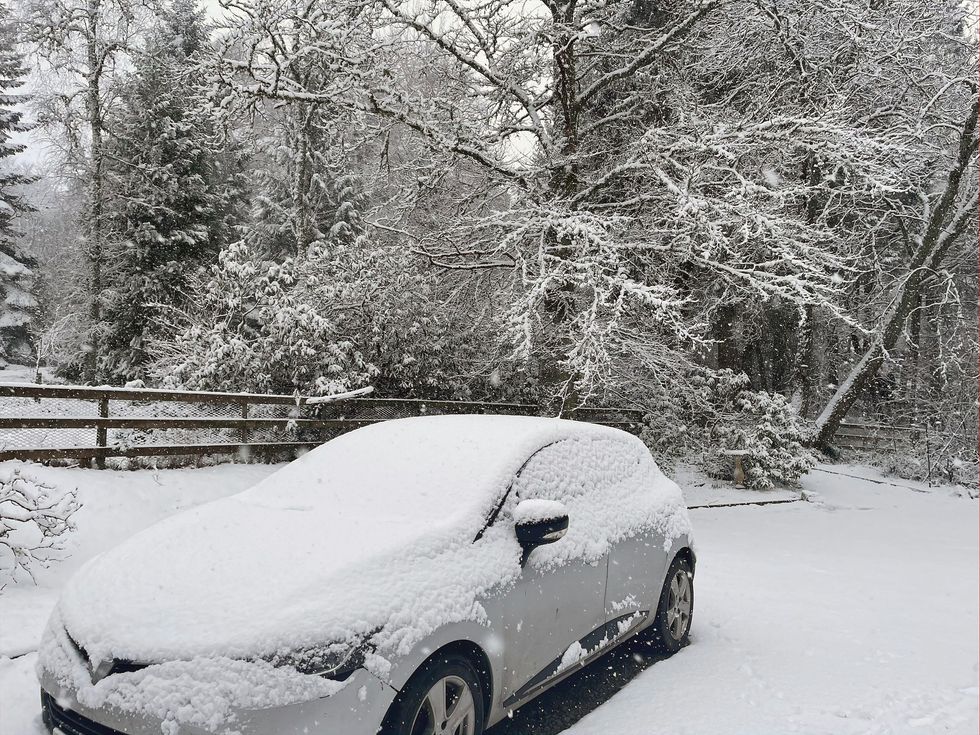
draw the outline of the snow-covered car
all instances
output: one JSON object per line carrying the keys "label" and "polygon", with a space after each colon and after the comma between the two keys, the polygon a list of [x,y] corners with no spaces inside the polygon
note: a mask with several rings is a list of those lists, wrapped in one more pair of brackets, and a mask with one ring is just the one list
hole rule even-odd
{"label": "snow-covered car", "polygon": [[68,584],[49,622],[37,660],[46,726],[72,734],[197,735],[205,733],[366,735],[370,733],[475,735],[603,653],[637,634],[649,635],[670,653],[687,643],[693,607],[694,558],[689,520],[680,489],[662,474],[641,440],[618,429],[558,419],[494,416],[438,416],[381,422],[335,438],[242,493],[174,515],[86,564]]}

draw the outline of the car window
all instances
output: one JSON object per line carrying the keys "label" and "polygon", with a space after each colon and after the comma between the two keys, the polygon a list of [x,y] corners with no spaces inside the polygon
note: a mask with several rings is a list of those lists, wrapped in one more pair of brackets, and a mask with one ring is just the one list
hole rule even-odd
{"label": "car window", "polygon": [[565,538],[551,546],[540,549],[535,556],[536,563],[558,563],[570,557],[579,557],[595,562],[606,553],[611,542],[636,530],[637,510],[645,517],[653,486],[663,478],[645,447],[631,436],[623,439],[587,437],[563,440],[543,448],[527,461],[514,482],[503,515],[509,518],[513,507],[523,499],[546,499],[564,503],[569,513],[569,530]]}
{"label": "car window", "polygon": [[553,500],[565,503],[581,500],[587,503],[599,501],[602,496],[608,493],[608,488],[618,484],[635,471],[636,452],[624,446],[624,442],[609,439],[575,438],[560,441],[541,449],[527,461],[516,478],[512,492],[518,501],[531,498]]}

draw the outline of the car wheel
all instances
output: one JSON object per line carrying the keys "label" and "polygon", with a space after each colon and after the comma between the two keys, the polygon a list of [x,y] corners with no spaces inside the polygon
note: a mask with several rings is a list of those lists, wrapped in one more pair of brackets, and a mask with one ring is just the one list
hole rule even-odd
{"label": "car wheel", "polygon": [[693,572],[688,561],[680,557],[675,557],[668,570],[660,598],[656,617],[650,629],[654,641],[658,647],[668,654],[673,654],[689,643],[689,634],[692,621],[694,602]]}
{"label": "car wheel", "polygon": [[390,708],[380,732],[388,735],[482,735],[485,725],[484,699],[479,677],[473,665],[465,656],[455,653],[435,655],[419,669],[402,689]]}

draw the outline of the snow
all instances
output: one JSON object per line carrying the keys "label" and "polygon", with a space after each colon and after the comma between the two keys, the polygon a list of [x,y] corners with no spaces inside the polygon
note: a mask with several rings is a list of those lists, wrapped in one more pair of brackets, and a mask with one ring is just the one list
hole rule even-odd
{"label": "snow", "polygon": [[579,641],[575,641],[570,645],[562,655],[557,672],[562,672],[573,666],[588,656],[588,652],[583,647]]}
{"label": "snow", "polygon": [[516,524],[527,524],[559,518],[568,514],[567,508],[561,502],[539,498],[534,498],[521,501],[513,510],[512,516]]}
{"label": "snow", "polygon": [[643,529],[652,529],[663,536],[666,551],[674,540],[684,535],[693,536],[681,490],[663,475],[637,438],[625,444],[618,438],[590,437],[568,439],[550,446],[528,461],[514,485],[514,491],[518,498],[527,498],[559,504],[566,508],[570,519],[569,527],[560,544],[551,544],[537,550],[530,564],[544,568],[555,568],[574,558],[596,563],[609,552],[611,545],[620,540],[637,534]]}
{"label": "snow", "polygon": [[[7,385],[17,385],[31,383],[35,383],[36,371],[35,366],[29,366],[13,364],[4,365],[0,364],[0,386]],[[42,377],[46,384],[54,383],[55,380],[52,369],[45,367],[40,368],[42,373]]]}
{"label": "snow", "polygon": [[36,648],[49,612],[65,583],[88,559],[120,543],[136,532],[183,509],[245,489],[277,470],[279,465],[226,465],[196,469],[145,470],[132,472],[43,466],[38,464],[11,461],[0,463],[0,472],[10,472],[17,469],[48,484],[70,489],[77,488],[81,509],[72,517],[78,529],[67,538],[65,549],[67,560],[37,573],[38,585],[27,584],[11,585],[1,591],[0,656],[15,656]]}
{"label": "snow", "polygon": [[685,500],[689,508],[698,508],[706,506],[719,506],[733,504],[765,504],[775,502],[787,502],[799,500],[801,496],[800,491],[796,489],[777,487],[766,489],[754,489],[734,487],[730,481],[709,478],[702,469],[690,464],[679,464],[668,473],[682,487]]}
{"label": "snow", "polygon": [[308,398],[306,401],[307,405],[312,405],[330,403],[369,395],[374,392],[373,386],[367,386],[359,389],[323,396]]}
{"label": "snow", "polygon": [[19,278],[30,274],[31,270],[5,253],[0,250],[0,275],[12,278]]}
{"label": "snow", "polygon": [[[91,708],[108,708],[153,716],[161,720],[164,735],[177,735],[183,725],[206,728],[210,731],[223,731],[232,721],[236,710],[285,706],[332,695],[344,688],[345,683],[299,673],[290,667],[277,667],[263,660],[247,661],[216,657],[171,661],[150,666],[138,671],[118,674],[93,683],[88,669],[61,625],[53,625],[48,630],[39,648],[39,658],[58,670],[60,682],[74,690],[80,703]],[[53,621],[59,622],[56,611]]]}
{"label": "snow", "polygon": [[[645,472],[633,472],[617,487],[606,490],[606,506],[593,518],[581,511],[565,542],[553,545],[550,560],[603,553],[599,540],[648,525],[681,532],[687,524],[670,520],[683,509],[679,491],[669,507],[654,490],[665,482],[639,440],[615,429],[555,419],[487,416],[439,416],[382,422],[344,435],[312,451],[242,494],[196,508],[152,527],[85,566],[66,587],[59,608],[69,633],[95,661],[116,658],[147,662],[206,655],[237,657],[275,654],[330,642],[354,640],[371,632],[380,656],[405,654],[417,643],[444,623],[484,619],[478,599],[512,583],[519,573],[520,551],[513,532],[498,523],[485,534],[486,543],[472,543],[525,460],[539,448],[571,435],[577,438],[576,454],[587,457],[617,457],[612,466],[637,466],[637,456],[646,456]],[[522,477],[538,477],[539,463],[527,466]],[[635,502],[637,513],[616,511]]]}
{"label": "snow", "polygon": [[[873,468],[825,464],[804,479],[804,491],[809,500],[780,505],[707,508],[690,511],[698,534],[697,596],[691,645],[669,660],[658,662],[568,731],[572,735],[620,732],[737,735],[889,733],[974,735],[977,731],[978,505],[966,492],[885,478]],[[71,560],[42,573],[39,587],[21,583],[0,593],[0,733],[41,735],[34,653],[9,657],[34,648],[63,580],[83,562],[161,515],[240,490],[276,469],[261,465],[228,465],[198,469],[121,472],[28,466],[31,473],[52,484],[76,486],[83,501]],[[689,503],[749,500],[770,494],[737,492],[686,471],[677,474]]]}
{"label": "snow", "polygon": [[700,541],[692,645],[638,676],[618,694],[567,731],[571,735],[607,735],[612,732],[749,735],[800,733],[815,735],[950,733],[973,735],[978,731],[978,505],[954,488],[897,487],[866,467],[825,466],[803,479],[804,491],[811,501],[765,507],[708,508],[691,512]]}

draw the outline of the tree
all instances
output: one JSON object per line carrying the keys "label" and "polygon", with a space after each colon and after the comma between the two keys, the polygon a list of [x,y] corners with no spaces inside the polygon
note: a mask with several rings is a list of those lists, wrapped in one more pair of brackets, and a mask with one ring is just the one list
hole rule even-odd
{"label": "tree", "polygon": [[113,103],[114,85],[129,53],[136,47],[140,29],[146,24],[148,11],[138,0],[25,0],[23,12],[26,42],[34,55],[46,65],[54,82],[38,101],[43,112],[42,123],[63,128],[67,142],[67,155],[87,190],[87,204],[83,219],[89,268],[89,313],[84,345],[79,346],[84,355],[83,375],[91,382],[100,382],[104,271],[106,260],[104,223],[106,197],[105,176],[105,119]]}
{"label": "tree", "polygon": [[280,393],[336,393],[366,384],[371,370],[350,338],[346,338],[331,315],[317,308],[309,297],[309,288],[318,284],[298,258],[287,258],[281,263],[261,260],[241,241],[225,249],[207,275],[202,274],[194,288],[197,299],[187,304],[176,338],[157,341],[154,346],[156,375],[166,384],[198,389],[233,391],[247,390]]}
{"label": "tree", "polygon": [[19,213],[30,211],[31,207],[23,197],[22,187],[31,182],[32,178],[11,168],[11,159],[24,150],[24,145],[11,140],[14,134],[27,130],[20,108],[28,98],[15,92],[22,84],[26,72],[16,47],[17,39],[14,25],[5,7],[0,7],[0,363],[5,359],[29,359],[32,353],[31,324],[38,305],[34,293],[36,260],[18,244],[18,233],[14,226],[14,218]]}
{"label": "tree", "polygon": [[121,88],[119,110],[107,119],[104,222],[102,226],[109,260],[103,274],[103,335],[99,359],[100,375],[122,381],[144,377],[147,341],[165,328],[167,310],[179,306],[186,297],[186,281],[194,272],[217,261],[218,251],[232,240],[244,189],[238,152],[221,137],[215,113],[195,76],[194,58],[206,43],[207,31],[202,14],[190,0],[177,0],[162,16],[136,58],[135,68]]}
{"label": "tree", "polygon": [[458,398],[467,396],[470,351],[466,345],[478,342],[467,338],[472,326],[434,296],[435,284],[432,274],[421,271],[418,260],[362,240],[348,244],[335,242],[278,263],[259,258],[243,241],[226,248],[207,276],[196,279],[191,289],[196,296],[181,315],[175,338],[155,341],[153,374],[167,384],[207,390],[252,390],[322,394],[335,393],[370,384],[387,396]]}
{"label": "tree", "polygon": [[[257,253],[274,258],[301,256],[307,249],[342,237],[352,241],[360,229],[357,212],[360,194],[350,153],[358,141],[360,113],[339,103],[353,86],[342,70],[340,59],[358,56],[357,46],[370,36],[368,30],[355,24],[356,11],[347,6],[290,1],[250,0],[225,4],[226,15],[216,62],[211,68],[221,81],[225,107],[240,115],[247,115],[254,127],[252,144],[256,169],[255,205],[250,230],[250,242]],[[288,62],[276,67],[282,76],[275,84],[297,92],[285,98],[252,85],[247,71],[254,66],[276,65],[288,58]],[[333,30],[326,45],[324,34],[328,28]],[[319,95],[304,94],[304,90],[317,91]]]}
{"label": "tree", "polygon": [[[816,303],[833,310],[843,263],[832,245],[835,235],[824,220],[807,220],[803,204],[826,184],[766,175],[769,168],[789,168],[810,157],[839,174],[841,191],[867,190],[872,180],[891,187],[890,144],[860,134],[840,104],[809,108],[732,102],[712,79],[744,51],[733,44],[729,26],[745,17],[778,39],[778,23],[761,3],[694,0],[666,5],[545,3],[535,13],[515,13],[507,0],[471,6],[440,0],[420,4],[381,0],[375,3],[333,7],[330,16],[310,19],[309,41],[297,48],[267,43],[243,26],[239,45],[262,50],[240,60],[226,59],[238,88],[258,96],[305,104],[330,102],[400,126],[427,143],[417,181],[406,182],[403,197],[413,201],[430,191],[423,179],[448,180],[439,170],[465,171],[452,208],[431,213],[431,229],[411,232],[412,247],[440,268],[471,271],[500,270],[514,279],[506,338],[515,359],[525,361],[566,405],[643,375],[689,364],[694,347],[710,344],[709,329],[721,305],[738,301],[781,300],[793,308]],[[775,74],[738,79],[730,92],[757,100],[778,95],[795,81],[785,67]],[[367,26],[386,29],[356,53],[341,53],[342,21],[355,11]],[[316,78],[297,85],[288,72],[296,60],[312,55],[330,59],[335,71],[328,86]],[[423,87],[397,72],[425,57],[442,84]],[[266,16],[261,28],[292,27],[293,19]],[[382,223],[392,231],[405,223],[391,219]]]}
{"label": "tree", "polygon": [[907,241],[909,255],[905,275],[894,287],[891,304],[872,329],[868,345],[816,420],[818,432],[815,441],[822,446],[828,446],[844,418],[862,391],[881,369],[890,351],[895,348],[904,332],[908,318],[919,305],[926,283],[939,271],[950,251],[977,222],[978,192],[975,172],[978,143],[977,131],[978,107],[975,97],[959,129],[951,164],[943,182],[931,192],[920,191],[920,208],[906,216],[914,223]]}
{"label": "tree", "polygon": [[[871,406],[907,396],[914,404],[898,408],[893,418],[906,422],[939,417],[915,386],[925,357],[932,365],[931,370],[946,370],[940,349],[927,358],[919,348],[925,315],[941,301],[961,311],[958,293],[975,291],[977,185],[976,181],[977,115],[975,8],[956,2],[928,3],[898,2],[877,4],[864,9],[861,54],[852,54],[850,86],[854,109],[868,129],[886,132],[901,146],[900,185],[871,201],[867,197],[851,204],[848,211],[829,202],[840,229],[852,232],[851,281],[845,299],[857,323],[842,331],[838,355],[840,375],[833,377],[834,388],[816,419],[818,446],[829,446],[841,422],[862,397]],[[976,346],[974,317],[949,326],[951,340]],[[971,261],[971,275],[964,279],[957,261]],[[975,349],[966,348],[959,359],[975,363]],[[961,438],[970,446],[975,440],[975,431],[966,431]],[[976,416],[975,404],[966,410]]]}

